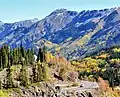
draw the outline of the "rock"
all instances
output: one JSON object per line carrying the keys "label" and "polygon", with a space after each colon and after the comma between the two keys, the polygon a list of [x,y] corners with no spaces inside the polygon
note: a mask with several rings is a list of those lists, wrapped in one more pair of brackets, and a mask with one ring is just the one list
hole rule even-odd
{"label": "rock", "polygon": [[[23,87],[20,86],[19,88],[21,92],[20,95],[18,92],[14,91],[10,93],[10,97],[96,97],[98,96],[93,96],[95,90],[93,88],[92,91],[86,90],[88,89],[84,90],[86,89],[82,90],[79,90],[81,88],[79,87],[75,87],[69,86],[71,87],[64,86],[63,84],[59,84],[55,85],[57,84],[54,85],[49,83],[43,83],[45,82],[41,83],[40,82],[40,87],[38,86],[31,86],[27,88]],[[77,93],[76,90],[77,88],[79,91]],[[61,85],[63,86],[60,86]]]}
{"label": "rock", "polygon": [[14,83],[14,87],[16,88],[20,87],[20,83],[21,82],[17,81],[12,82]]}

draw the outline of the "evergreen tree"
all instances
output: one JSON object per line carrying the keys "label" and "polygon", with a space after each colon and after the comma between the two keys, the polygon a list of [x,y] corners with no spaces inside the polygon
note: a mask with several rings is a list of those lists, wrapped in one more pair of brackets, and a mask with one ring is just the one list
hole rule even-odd
{"label": "evergreen tree", "polygon": [[26,63],[25,65],[24,59],[22,63],[22,68],[20,72],[20,76],[21,84],[22,85],[26,87],[29,85],[29,78],[27,72]]}
{"label": "evergreen tree", "polygon": [[39,82],[43,80],[43,74],[42,76],[43,72],[42,69],[42,65],[39,61],[37,65],[38,65],[38,74],[37,72],[38,82]]}
{"label": "evergreen tree", "polygon": [[39,51],[37,57],[37,62],[39,62],[39,60],[42,64],[43,60],[43,53],[41,48],[39,48]]}
{"label": "evergreen tree", "polygon": [[12,58],[13,56],[13,62],[14,64],[18,64],[19,58],[18,54],[18,50],[17,49],[13,49],[13,53]]}
{"label": "evergreen tree", "polygon": [[43,62],[46,62],[46,56],[45,55],[47,51],[45,50],[47,49],[44,45],[43,50]]}
{"label": "evergreen tree", "polygon": [[29,61],[32,65],[35,59],[34,58],[34,50],[32,48],[30,51],[29,57],[30,55],[29,60]]}
{"label": "evergreen tree", "polygon": [[9,61],[8,57],[9,49],[7,45],[3,45],[0,50],[0,68],[3,69],[7,67],[8,65],[8,61]]}
{"label": "evergreen tree", "polygon": [[48,77],[49,73],[48,71],[48,67],[46,63],[38,63],[38,81],[45,81],[49,79]]}
{"label": "evergreen tree", "polygon": [[22,42],[20,46],[20,50],[23,58],[24,57],[26,56],[26,52],[22,45]]}
{"label": "evergreen tree", "polygon": [[41,80],[45,81],[49,79],[49,78],[48,65],[46,63],[42,63],[42,74],[43,72],[42,76],[43,74],[43,79]]}
{"label": "evergreen tree", "polygon": [[13,64],[13,60],[12,51],[10,51],[9,59],[10,65],[11,67]]}
{"label": "evergreen tree", "polygon": [[5,44],[4,43],[3,48],[5,49],[7,56],[9,52],[9,47]]}
{"label": "evergreen tree", "polygon": [[34,62],[35,58],[34,60],[34,49],[31,49],[31,62]]}
{"label": "evergreen tree", "polygon": [[27,55],[25,57],[25,64],[28,65],[29,63],[29,59]]}
{"label": "evergreen tree", "polygon": [[32,82],[34,83],[38,81],[37,78],[37,69],[36,64],[33,64],[32,73],[33,74],[32,77]]}
{"label": "evergreen tree", "polygon": [[7,67],[8,63],[8,56],[4,48],[2,50],[2,61],[3,69]]}

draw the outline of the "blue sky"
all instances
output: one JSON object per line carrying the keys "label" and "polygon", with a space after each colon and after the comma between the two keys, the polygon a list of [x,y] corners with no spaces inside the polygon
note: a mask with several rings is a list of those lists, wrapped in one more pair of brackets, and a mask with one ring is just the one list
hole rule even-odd
{"label": "blue sky", "polygon": [[0,11],[1,15],[0,16],[0,20],[4,22],[11,22],[23,20],[28,19],[37,18],[41,19],[43,18],[49,14],[56,9],[65,8],[69,10],[80,11],[85,9],[86,10],[91,9],[89,10],[96,9],[101,9],[105,8],[116,7],[120,6],[120,0],[0,0]]}

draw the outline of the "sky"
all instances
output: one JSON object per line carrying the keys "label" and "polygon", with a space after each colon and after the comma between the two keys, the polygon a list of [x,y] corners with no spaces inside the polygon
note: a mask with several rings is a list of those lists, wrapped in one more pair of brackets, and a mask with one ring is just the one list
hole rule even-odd
{"label": "sky", "polygon": [[108,8],[116,7],[120,6],[120,0],[0,0],[0,21],[6,22],[9,23],[13,22],[18,21],[29,19],[37,18],[42,19],[46,16],[48,15],[53,11],[57,9],[63,8],[73,11],[77,11],[79,12],[83,10],[101,9]]}

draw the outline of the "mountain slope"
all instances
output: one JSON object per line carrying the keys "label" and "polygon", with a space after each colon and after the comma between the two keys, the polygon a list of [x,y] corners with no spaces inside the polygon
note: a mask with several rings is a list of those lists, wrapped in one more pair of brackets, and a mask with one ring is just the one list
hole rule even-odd
{"label": "mountain slope", "polygon": [[44,19],[40,20],[34,19],[36,20],[28,20],[14,23],[10,24],[6,23],[0,24],[0,45],[6,43],[12,47],[15,47],[20,45],[21,41],[26,48],[30,48],[33,47],[37,50],[39,46],[46,44],[50,51],[54,53],[59,54],[68,58],[69,59],[74,59],[84,57],[89,54],[99,50],[103,48],[108,48],[116,45],[120,45],[120,8],[111,8],[111,9],[84,11],[83,11],[79,13],[75,11],[69,11],[65,9],[60,9],[56,10],[46,17]]}

